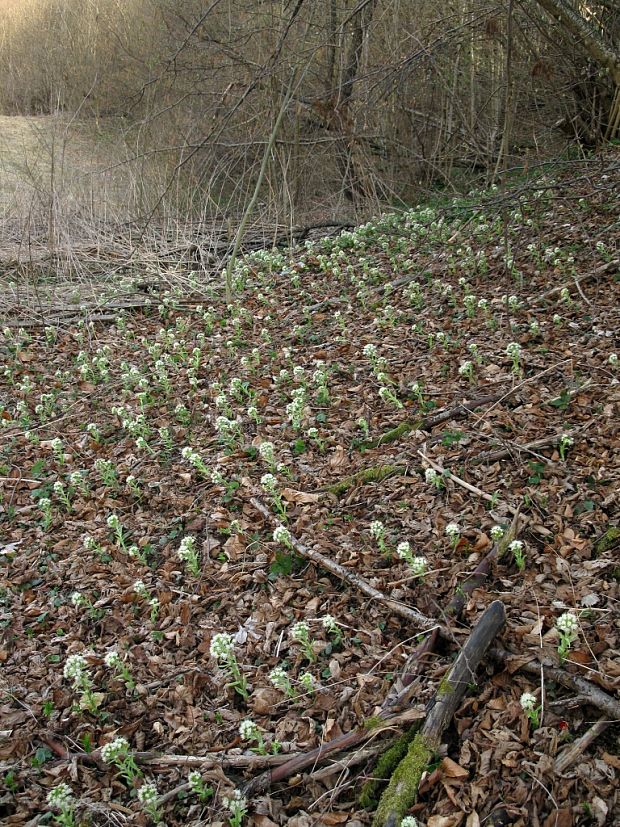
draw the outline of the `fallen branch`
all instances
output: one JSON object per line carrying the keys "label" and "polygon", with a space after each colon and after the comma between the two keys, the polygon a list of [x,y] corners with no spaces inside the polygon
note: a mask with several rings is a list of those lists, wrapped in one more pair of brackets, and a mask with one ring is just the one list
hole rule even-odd
{"label": "fallen branch", "polygon": [[469,684],[475,680],[477,668],[490,645],[505,623],[505,609],[502,601],[494,601],[485,611],[461,651],[448,676],[444,678],[436,693],[433,706],[420,731],[410,746],[406,756],[399,764],[382,796],[373,821],[373,827],[397,827],[411,805],[415,802],[422,773],[440,746],[442,734],[458,708]]}
{"label": "fallen branch", "polygon": [[[521,445],[512,443],[503,447],[482,452],[467,462],[472,465],[494,462],[509,456],[514,452],[521,453],[519,452],[535,453],[538,449],[550,447],[558,444],[563,435],[570,432],[563,432],[559,434],[555,434]],[[463,461],[462,457],[456,457],[449,462],[454,463]],[[547,463],[552,462],[544,457],[539,457]]]}
{"label": "fallen branch", "polygon": [[595,740],[611,725],[611,721],[603,720],[597,722],[583,735],[566,748],[555,760],[554,769],[556,773],[560,773],[564,772],[587,750],[591,743]]}
{"label": "fallen branch", "polygon": [[438,425],[446,421],[465,418],[471,414],[478,408],[495,403],[502,399],[508,398],[514,391],[514,389],[508,392],[489,395],[460,403],[445,410],[422,418],[418,420],[406,420],[377,438],[368,442],[361,442],[360,447],[366,449],[371,449],[396,440],[415,430],[429,431]]}
{"label": "fallen branch", "polygon": [[[292,760],[289,755],[282,754],[262,756],[254,754],[250,755],[224,755],[224,748],[220,751],[212,749],[210,755],[199,756],[176,754],[166,754],[155,752],[138,752],[132,753],[132,758],[139,764],[154,767],[160,766],[165,767],[173,766],[190,767],[199,767],[205,770],[218,767],[237,769],[258,769],[268,766],[276,766]],[[45,733],[39,736],[41,741],[47,745],[55,754],[59,758],[66,761],[94,764],[101,769],[105,769],[105,764],[101,758],[101,750],[97,749],[90,752],[76,752],[68,750],[50,734]]]}
{"label": "fallen branch", "polygon": [[321,489],[337,496],[341,496],[353,486],[370,482],[380,482],[390,477],[398,474],[405,475],[408,469],[407,466],[393,465],[381,465],[361,470],[354,474],[344,478],[337,483]]}
{"label": "fallen branch", "polygon": [[620,259],[615,259],[602,265],[589,273],[586,274],[577,279],[555,287],[549,290],[527,303],[531,306],[538,302],[546,301],[549,298],[561,293],[564,289],[574,285],[578,287],[583,284],[601,275],[616,271],[620,268]]}
{"label": "fallen branch", "polygon": [[[497,502],[494,497],[485,492],[481,489],[469,483],[450,472],[449,479],[474,494],[491,503]],[[428,457],[419,450],[418,455],[430,466],[443,475],[445,470],[437,463]],[[514,516],[518,513],[518,509],[506,503],[505,506]]]}
{"label": "fallen branch", "polygon": [[[436,626],[436,621],[427,617],[417,610],[386,595],[372,586],[366,581],[348,569],[323,555],[319,552],[307,546],[291,535],[291,544],[294,551],[302,557],[306,558],[343,581],[348,583],[356,589],[412,623],[417,629],[428,630]],[[249,500],[270,524],[277,525],[277,521],[263,503],[253,497]]]}
{"label": "fallen branch", "polygon": [[[610,720],[620,720],[620,702],[591,682],[557,667],[543,665],[543,672],[545,677],[580,695],[588,703],[596,707]],[[540,677],[541,666],[540,662],[534,659],[523,662],[522,657],[513,655],[505,650],[495,646],[491,652],[491,656],[496,660],[504,662],[510,672],[522,671]]]}
{"label": "fallen branch", "polygon": [[[495,544],[464,583],[457,588],[442,615],[450,619],[457,619],[460,615],[468,598],[484,584],[491,571],[492,564],[496,559],[500,559],[508,546],[518,536],[519,522],[519,509],[503,537]],[[415,688],[414,680],[417,675],[418,669],[421,659],[432,653],[440,636],[441,630],[437,628],[416,647],[409,656],[401,672],[400,677],[388,694],[381,711],[394,712],[403,708],[409,700]]]}
{"label": "fallen branch", "polygon": [[284,780],[297,773],[309,767],[313,767],[324,761],[328,757],[346,750],[350,750],[383,732],[420,719],[424,717],[424,711],[411,709],[395,715],[379,715],[367,721],[365,725],[357,728],[317,747],[313,750],[290,757],[284,756],[287,760],[280,766],[269,770],[253,779],[244,786],[243,791],[244,796],[248,798],[264,793],[274,784]]}

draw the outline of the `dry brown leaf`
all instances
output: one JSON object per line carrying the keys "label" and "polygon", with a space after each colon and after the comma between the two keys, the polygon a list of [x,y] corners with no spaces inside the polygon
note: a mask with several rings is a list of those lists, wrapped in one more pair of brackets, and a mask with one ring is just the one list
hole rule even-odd
{"label": "dry brown leaf", "polygon": [[435,815],[430,817],[427,822],[427,827],[457,827],[462,823],[464,816],[463,812],[449,816]]}
{"label": "dry brown leaf", "polygon": [[603,752],[602,756],[601,756],[604,761],[610,766],[614,767],[616,769],[620,770],[620,756],[614,755],[607,752]]}
{"label": "dry brown leaf", "polygon": [[254,825],[257,827],[277,827],[279,826],[266,815],[254,815],[249,822],[250,825]]}
{"label": "dry brown leaf", "polygon": [[331,454],[329,460],[329,464],[331,468],[336,469],[348,464],[349,460],[346,452],[343,446],[338,445]]}
{"label": "dry brown leaf", "polygon": [[570,808],[560,808],[562,809],[555,810],[549,814],[543,823],[543,827],[572,827],[573,821],[572,813]]}
{"label": "dry brown leaf", "polygon": [[313,493],[306,493],[288,488],[284,488],[281,493],[283,498],[288,502],[292,502],[300,504],[315,503],[319,501],[320,495]]}
{"label": "dry brown leaf", "polygon": [[320,816],[319,824],[323,824],[327,827],[331,827],[333,825],[343,824],[348,822],[348,815],[345,813],[325,813]]}
{"label": "dry brown leaf", "polygon": [[442,759],[440,766],[444,775],[449,778],[463,778],[468,777],[469,773],[464,768],[448,757]]}

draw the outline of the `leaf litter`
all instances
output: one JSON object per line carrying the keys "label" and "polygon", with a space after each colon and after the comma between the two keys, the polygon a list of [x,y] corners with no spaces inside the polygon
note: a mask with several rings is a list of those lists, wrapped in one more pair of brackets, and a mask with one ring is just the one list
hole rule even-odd
{"label": "leaf litter", "polygon": [[[235,793],[266,770],[365,726],[402,678],[423,631],[392,608],[398,602],[448,630],[412,675],[411,711],[420,719],[476,620],[495,598],[504,601],[508,624],[444,735],[441,753],[424,777],[411,814],[427,827],[504,823],[523,825],[605,824],[617,808],[618,744],[613,722],[560,773],[555,762],[604,715],[589,695],[544,676],[556,668],[616,698],[620,679],[618,621],[620,331],[619,163],[613,151],[581,177],[544,177],[433,208],[417,208],[293,250],[256,252],[235,265],[235,303],[227,310],[219,285],[210,282],[168,291],[149,307],[118,313],[115,325],[92,321],[87,307],[79,323],[18,324],[24,307],[5,307],[0,394],[0,618],[2,662],[0,812],[5,824],[49,823],[49,791],[68,783],[77,824],[227,824]],[[360,805],[360,792],[392,735],[383,731],[365,744],[307,767],[248,800],[244,823],[258,825],[370,824],[373,813]],[[519,507],[524,560],[507,551],[493,561],[489,578],[469,593],[459,619],[446,618],[446,607],[493,546],[493,526],[507,528]],[[138,769],[128,776],[102,758],[101,748],[123,737]],[[562,660],[556,621],[571,613],[578,627]],[[350,573],[346,581],[299,553],[300,544]],[[519,701],[524,692],[533,693],[543,717],[534,728]],[[67,677],[67,659],[83,656],[82,682]],[[228,634],[229,656],[213,656],[215,638]],[[425,561],[420,576],[397,548]],[[143,786],[156,784],[155,809],[149,810]],[[377,600],[355,586],[361,580],[387,599]],[[273,539],[278,524],[289,531],[285,542]],[[382,525],[380,544],[370,524]]]}

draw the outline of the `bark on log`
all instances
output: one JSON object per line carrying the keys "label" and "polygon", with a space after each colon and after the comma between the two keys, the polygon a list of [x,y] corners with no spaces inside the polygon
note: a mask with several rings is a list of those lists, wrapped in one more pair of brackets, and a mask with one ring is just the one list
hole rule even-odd
{"label": "bark on log", "polygon": [[[620,702],[591,682],[583,678],[556,667],[543,665],[543,673],[545,678],[553,681],[577,693],[588,703],[596,707],[612,721],[620,720]],[[537,659],[533,658],[524,663],[519,656],[513,656],[505,650],[495,646],[491,652],[493,658],[504,662],[510,672],[517,671],[523,671],[533,675],[540,676],[541,664]],[[510,663],[513,658],[517,665],[514,669],[510,670]]]}
{"label": "bark on log", "polygon": [[602,720],[597,722],[582,736],[565,749],[555,760],[554,769],[556,773],[561,774],[571,767],[577,760],[599,736],[611,725],[611,721]]}

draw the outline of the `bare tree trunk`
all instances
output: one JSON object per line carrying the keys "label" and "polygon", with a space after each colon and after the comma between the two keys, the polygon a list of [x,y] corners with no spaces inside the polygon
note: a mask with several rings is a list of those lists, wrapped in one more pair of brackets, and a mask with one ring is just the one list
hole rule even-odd
{"label": "bare tree trunk", "polygon": [[369,197],[372,193],[365,167],[363,149],[354,134],[354,119],[351,112],[351,102],[354,84],[360,67],[365,37],[373,16],[378,0],[369,0],[352,16],[353,29],[345,61],[343,74],[334,111],[334,119],[343,137],[338,146],[338,164],[345,192],[353,201]]}
{"label": "bare tree trunk", "polygon": [[327,49],[327,64],[325,82],[325,86],[328,97],[332,96],[334,88],[336,65],[336,56],[339,38],[336,0],[329,0],[329,12],[330,16]]}
{"label": "bare tree trunk", "polygon": [[543,8],[571,34],[578,39],[586,53],[595,61],[608,70],[616,87],[620,86],[620,53],[609,46],[596,28],[587,20],[566,0],[535,0]]}

